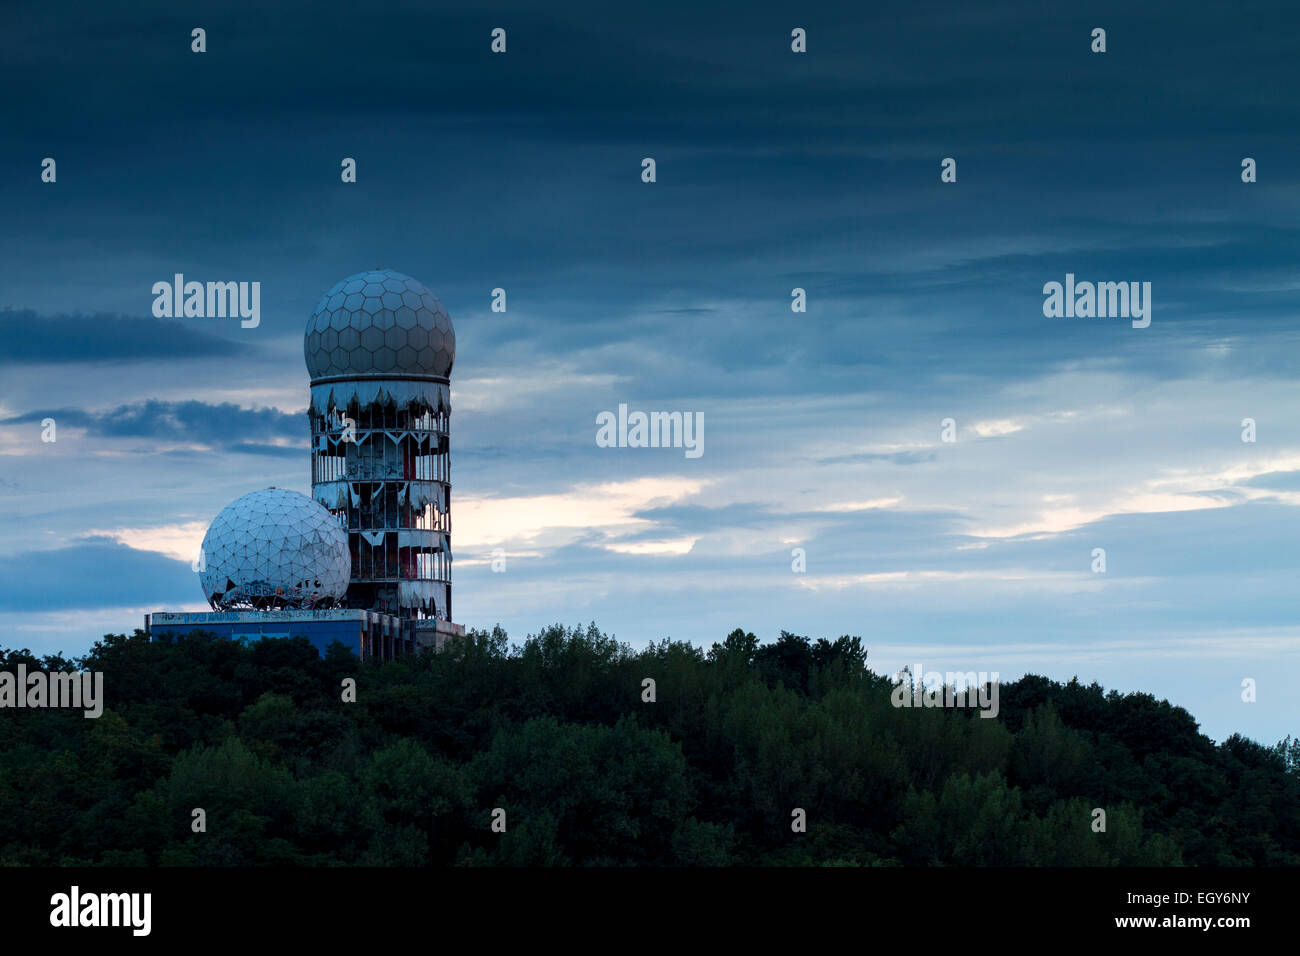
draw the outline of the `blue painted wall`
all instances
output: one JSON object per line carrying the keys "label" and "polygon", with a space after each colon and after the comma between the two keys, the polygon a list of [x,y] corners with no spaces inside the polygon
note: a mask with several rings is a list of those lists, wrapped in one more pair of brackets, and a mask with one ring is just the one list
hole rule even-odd
{"label": "blue painted wall", "polygon": [[151,631],[155,636],[168,635],[176,637],[198,631],[215,634],[220,637],[256,640],[266,637],[303,637],[310,641],[321,657],[332,642],[337,641],[343,644],[355,655],[359,657],[361,652],[361,627],[358,621],[263,622],[213,622],[200,625],[151,625]]}

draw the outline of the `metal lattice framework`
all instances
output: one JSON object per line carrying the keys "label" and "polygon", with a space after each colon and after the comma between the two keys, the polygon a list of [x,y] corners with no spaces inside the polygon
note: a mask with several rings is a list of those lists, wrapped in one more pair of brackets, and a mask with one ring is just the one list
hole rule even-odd
{"label": "metal lattice framework", "polygon": [[455,335],[449,316],[435,296],[421,282],[391,270],[376,270],[347,277],[325,293],[307,325],[304,348],[312,385],[311,408],[313,496],[346,527],[352,567],[347,606],[379,610],[407,618],[451,620],[450,476],[449,471],[449,378],[455,354]]}
{"label": "metal lattice framework", "polygon": [[213,521],[204,537],[200,581],[210,605],[216,610],[331,607],[342,601],[351,577],[347,537],[336,518],[314,500],[292,491],[272,488],[246,494],[225,507]]}

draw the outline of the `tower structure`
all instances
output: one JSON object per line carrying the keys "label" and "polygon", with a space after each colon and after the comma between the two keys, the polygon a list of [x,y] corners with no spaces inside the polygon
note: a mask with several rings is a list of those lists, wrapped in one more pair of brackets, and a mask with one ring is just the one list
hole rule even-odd
{"label": "tower structure", "polygon": [[451,623],[451,541],[449,449],[449,379],[455,355],[455,333],[446,310],[422,282],[387,269],[359,273],[342,280],[324,294],[307,325],[304,347],[311,384],[310,420],[313,498],[335,516],[347,534],[352,569],[344,603],[349,607],[378,611],[409,621],[413,633],[460,633]]}

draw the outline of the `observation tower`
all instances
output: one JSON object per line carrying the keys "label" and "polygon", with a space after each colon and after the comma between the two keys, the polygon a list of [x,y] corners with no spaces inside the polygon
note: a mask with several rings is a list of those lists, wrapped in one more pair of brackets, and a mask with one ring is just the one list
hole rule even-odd
{"label": "observation tower", "polygon": [[446,310],[422,282],[386,269],[359,273],[341,280],[323,295],[306,327],[304,350],[311,381],[310,419],[313,498],[337,518],[347,537],[352,571],[343,604],[347,607],[373,610],[409,621],[419,643],[441,645],[443,636],[464,631],[452,624],[449,441],[449,379],[455,356],[455,332]]}

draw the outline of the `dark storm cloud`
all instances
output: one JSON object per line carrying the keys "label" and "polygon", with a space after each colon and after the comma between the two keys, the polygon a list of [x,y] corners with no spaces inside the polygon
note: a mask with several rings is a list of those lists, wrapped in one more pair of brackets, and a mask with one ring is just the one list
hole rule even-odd
{"label": "dark storm cloud", "polygon": [[214,359],[247,354],[248,348],[241,344],[209,334],[193,326],[172,320],[111,314],[80,315],[76,314],[41,315],[27,309],[0,309],[0,364],[31,363],[71,364],[76,363],[138,361],[168,358]]}
{"label": "dark storm cloud", "polygon": [[[753,394],[775,373],[789,392],[842,392],[849,384],[900,397],[1039,376],[1072,363],[1105,360],[1121,370],[1172,378],[1208,370],[1201,351],[1248,311],[1250,332],[1212,369],[1285,373],[1274,339],[1291,315],[1293,294],[1268,284],[1300,254],[1300,235],[1290,222],[1260,227],[1234,169],[1247,148],[1269,172],[1257,195],[1298,181],[1276,132],[1300,125],[1282,22],[1286,4],[1258,4],[1239,22],[1178,3],[1096,12],[1111,33],[1105,58],[1086,52],[1091,20],[1035,3],[878,6],[835,4],[794,14],[778,3],[747,4],[743,15],[678,3],[647,10],[581,3],[479,16],[450,3],[382,3],[364,13],[340,3],[282,4],[255,21],[214,10],[193,14],[146,2],[128,24],[112,11],[32,6],[10,30],[0,76],[15,93],[0,109],[16,145],[0,160],[18,234],[66,233],[125,248],[150,265],[117,274],[132,289],[217,258],[224,276],[266,277],[268,331],[293,333],[330,281],[376,259],[428,278],[460,321],[498,283],[508,284],[513,314],[478,323],[475,355],[566,356],[583,369],[618,369],[665,394]],[[1066,273],[1153,281],[1159,341],[1121,340],[1122,324],[1051,322],[1041,316],[1042,284]],[[603,345],[689,342],[690,356],[668,363],[660,350],[611,357]],[[66,150],[57,193],[38,183],[31,158]],[[947,190],[936,182],[939,157],[958,155],[961,185]],[[336,172],[341,155],[359,156],[359,184],[342,190]],[[502,23],[510,30],[509,54],[490,55],[487,32]],[[792,319],[788,295],[795,284],[809,289],[809,313]],[[641,156],[659,157],[660,181],[648,188],[638,178]],[[810,54],[788,53],[792,22],[809,29]],[[210,52],[189,53],[189,29],[203,21]],[[161,130],[157,115],[183,116],[183,135]],[[128,341],[107,354],[142,354]]]}
{"label": "dark storm cloud", "polygon": [[[275,454],[282,450],[277,447],[267,447],[266,443],[278,439],[301,440],[305,425],[304,414],[288,414],[273,408],[246,409],[231,403],[212,404],[198,401],[174,402],[150,400],[103,411],[88,411],[72,408],[37,410],[0,420],[0,426],[37,422],[47,417],[54,418],[59,425],[84,428],[104,438],[144,438],[232,446],[236,449]],[[301,457],[304,449],[295,447],[292,451]]]}
{"label": "dark storm cloud", "polygon": [[196,575],[187,564],[151,552],[139,551],[105,538],[92,537],[70,546],[51,550],[22,552],[10,555],[0,555],[0,581],[7,583],[0,591],[0,611],[32,612],[149,605],[159,601],[161,605],[179,602],[194,603],[201,595]]}
{"label": "dark storm cloud", "polygon": [[[55,2],[29,5],[7,24],[4,61],[17,98],[66,96],[79,100],[89,122],[125,115],[151,123],[150,104],[163,96],[246,115],[310,110],[376,114],[433,113],[466,117],[547,116],[539,132],[569,135],[598,117],[602,136],[661,134],[766,139],[771,123],[817,130],[828,143],[873,142],[908,126],[1004,144],[1006,130],[1032,118],[1036,140],[1184,130],[1258,125],[1271,129],[1280,109],[1296,119],[1294,98],[1275,82],[1288,68],[1290,5],[1281,0],[1249,4],[1237,17],[1225,18],[1218,6],[1165,2],[1090,10],[1086,19],[1070,8],[1026,2],[971,5],[954,0],[924,5],[831,3],[798,10],[769,0],[736,7],[673,2],[617,7],[591,2],[477,13],[456,2],[282,2],[250,19],[237,10],[184,9],[155,0],[133,5],[129,19],[114,8]],[[1088,30],[1103,20],[1110,33],[1110,50],[1101,64],[1087,54]],[[499,25],[509,29],[510,53],[496,58],[488,53],[488,31]],[[788,56],[790,28],[796,23],[809,29],[809,56]],[[189,52],[189,30],[200,23],[208,30],[208,53],[199,58]],[[1140,92],[1141,105],[1116,116],[1111,104]],[[25,111],[25,127],[54,124],[51,114]],[[701,117],[730,116],[725,127],[698,128]]]}

